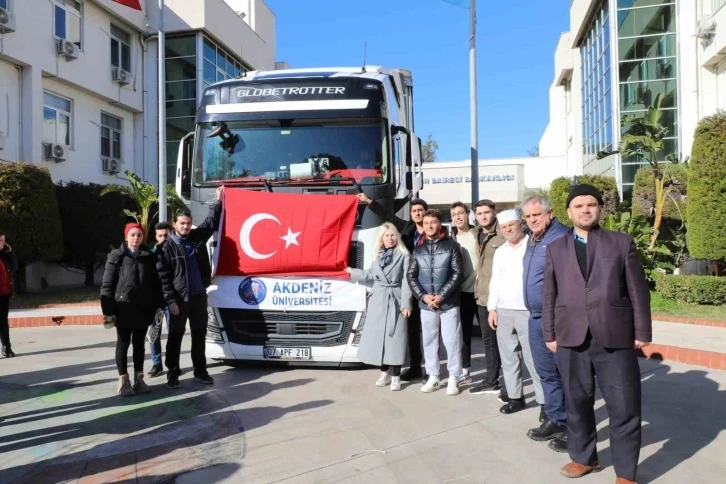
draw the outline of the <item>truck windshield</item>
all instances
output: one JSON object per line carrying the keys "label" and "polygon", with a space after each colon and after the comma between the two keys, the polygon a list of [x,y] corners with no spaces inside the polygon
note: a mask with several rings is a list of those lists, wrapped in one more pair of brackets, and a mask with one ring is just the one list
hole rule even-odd
{"label": "truck windshield", "polygon": [[286,185],[333,182],[354,179],[357,183],[368,185],[386,183],[389,172],[387,158],[386,135],[386,124],[381,120],[335,120],[290,119],[280,120],[210,123],[199,123],[194,168],[196,185],[213,184],[220,181],[239,179],[251,181],[263,177],[271,184]]}

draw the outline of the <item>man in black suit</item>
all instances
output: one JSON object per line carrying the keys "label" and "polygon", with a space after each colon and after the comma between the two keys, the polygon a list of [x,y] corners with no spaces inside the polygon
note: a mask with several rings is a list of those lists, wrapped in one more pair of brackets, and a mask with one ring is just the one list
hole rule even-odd
{"label": "man in black suit", "polygon": [[649,288],[633,238],[623,233],[604,230],[598,226],[603,203],[601,193],[592,185],[576,185],[567,197],[567,212],[575,227],[567,235],[549,244],[546,252],[542,325],[544,339],[548,348],[557,354],[564,390],[567,419],[568,452],[572,460],[560,470],[568,478],[576,478],[600,469],[596,450],[597,432],[594,411],[596,378],[608,410],[613,465],[617,476],[616,484],[635,484],[641,441],[641,397],[640,374],[636,351],[652,341],[652,328]]}

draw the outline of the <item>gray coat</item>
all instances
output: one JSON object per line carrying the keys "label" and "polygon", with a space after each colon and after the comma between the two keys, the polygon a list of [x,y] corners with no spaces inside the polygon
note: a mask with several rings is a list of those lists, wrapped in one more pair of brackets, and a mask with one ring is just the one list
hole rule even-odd
{"label": "gray coat", "polygon": [[366,319],[358,351],[358,358],[364,363],[377,366],[384,365],[404,365],[407,347],[407,320],[400,314],[401,309],[411,309],[411,293],[406,277],[410,257],[395,251],[389,264],[385,268],[381,269],[377,258],[369,270],[351,269],[351,281],[374,281],[368,298]]}

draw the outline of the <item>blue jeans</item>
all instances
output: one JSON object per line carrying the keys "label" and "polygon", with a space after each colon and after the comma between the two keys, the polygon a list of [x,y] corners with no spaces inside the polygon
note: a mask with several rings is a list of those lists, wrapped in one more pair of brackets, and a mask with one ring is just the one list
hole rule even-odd
{"label": "blue jeans", "polygon": [[[153,366],[162,366],[161,347],[161,327],[158,335],[155,340],[150,342],[150,350],[152,362]],[[166,323],[166,328],[168,332],[169,326],[170,314],[167,306],[164,310],[164,315]]]}
{"label": "blue jeans", "polygon": [[530,316],[528,323],[530,347],[536,370],[540,378],[545,401],[544,410],[547,417],[555,424],[559,426],[565,426],[567,421],[563,386],[557,362],[556,355],[547,348],[543,337],[541,316]]}

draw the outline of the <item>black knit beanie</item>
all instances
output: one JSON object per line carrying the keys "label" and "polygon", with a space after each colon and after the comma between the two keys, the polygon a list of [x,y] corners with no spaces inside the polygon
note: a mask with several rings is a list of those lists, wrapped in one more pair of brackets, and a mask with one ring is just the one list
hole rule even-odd
{"label": "black knit beanie", "polygon": [[588,195],[593,196],[598,202],[600,206],[604,205],[603,199],[601,194],[599,190],[595,187],[591,185],[587,184],[580,184],[573,187],[569,193],[566,202],[566,207],[564,208],[569,208],[571,201],[575,198],[579,196]]}

